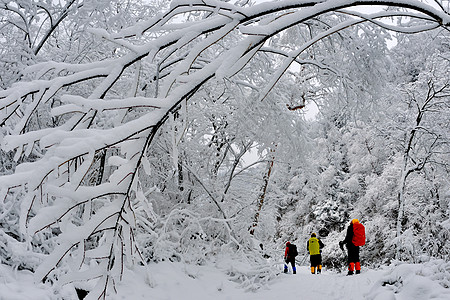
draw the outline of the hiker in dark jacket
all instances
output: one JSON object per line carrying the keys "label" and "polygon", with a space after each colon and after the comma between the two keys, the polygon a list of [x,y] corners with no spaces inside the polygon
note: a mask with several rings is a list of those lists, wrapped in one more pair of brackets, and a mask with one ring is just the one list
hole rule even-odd
{"label": "hiker in dark jacket", "polygon": [[325,246],[320,239],[317,238],[315,233],[312,233],[310,238],[307,243],[307,251],[308,249],[310,255],[311,269],[311,274],[315,274],[317,269],[317,274],[321,274],[322,264],[321,249]]}
{"label": "hiker in dark jacket", "polygon": [[294,274],[296,274],[295,259],[296,255],[297,255],[293,249],[297,247],[289,242],[287,242],[286,245],[285,253],[284,258],[285,262],[284,269],[284,273],[287,273],[288,271],[288,264],[290,263],[292,267],[293,273]]}
{"label": "hiker in dark jacket", "polygon": [[344,240],[339,242],[339,247],[343,250],[344,243],[346,245],[348,253],[348,275],[353,275],[356,269],[356,274],[360,274],[361,270],[360,261],[360,246],[364,245],[365,241],[365,235],[364,226],[360,223],[358,219],[353,219],[347,229],[346,236]]}

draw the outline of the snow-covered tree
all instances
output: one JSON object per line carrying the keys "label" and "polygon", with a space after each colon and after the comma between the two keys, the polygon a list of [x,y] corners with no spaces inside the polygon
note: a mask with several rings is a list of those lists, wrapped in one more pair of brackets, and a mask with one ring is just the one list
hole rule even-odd
{"label": "snow-covered tree", "polygon": [[[206,1],[174,1],[168,10],[157,15],[153,9],[144,10],[133,1],[71,1],[53,11],[46,10],[40,1],[12,3],[3,0],[1,8],[23,18],[15,23],[17,31],[23,31],[28,43],[26,47],[43,56],[28,63],[26,69],[14,68],[20,75],[9,75],[0,92],[0,118],[2,151],[14,154],[15,165],[0,178],[0,193],[2,201],[1,222],[8,224],[7,231],[1,230],[3,244],[8,243],[2,256],[12,265],[22,260],[11,259],[12,248],[17,245],[36,253],[26,267],[33,270],[38,280],[63,283],[83,280],[96,283],[89,294],[90,299],[105,298],[123,274],[124,268],[139,261],[145,264],[147,257],[143,254],[151,245],[160,257],[181,256],[172,246],[183,244],[186,249],[212,234],[221,244],[216,246],[237,250],[248,247],[250,238],[245,238],[252,220],[244,227],[234,226],[230,213],[237,203],[229,197],[232,179],[240,160],[256,136],[234,136],[235,125],[227,125],[227,119],[239,97],[269,105],[289,104],[287,110],[317,99],[327,89],[337,95],[353,90],[355,95],[372,79],[365,70],[370,67],[367,56],[374,52],[366,44],[382,45],[385,32],[378,27],[409,33],[429,30],[450,25],[450,17],[441,4],[436,7],[417,1],[378,0],[374,1],[279,1],[251,6],[245,2]],[[210,154],[212,171],[225,181],[225,185],[209,187],[195,169],[202,167],[190,163],[197,155],[179,145],[199,142],[186,140],[183,134],[205,129],[215,150]],[[207,101],[222,101],[226,109],[209,115],[211,126],[198,125],[190,127],[183,123],[190,115],[181,111],[188,107],[187,102],[200,103],[199,97],[205,96],[214,84],[223,90],[225,97],[217,97],[217,91],[208,94]],[[187,202],[185,195],[178,197],[188,183],[204,190],[200,204],[192,210],[173,205],[175,200]],[[292,66],[302,94],[295,99],[276,99],[277,95],[287,95],[291,90],[278,89]],[[327,165],[321,172],[323,186],[328,194],[334,195],[334,185],[325,181],[343,169],[347,158],[342,156],[338,166]],[[173,174],[174,198],[168,198],[158,186],[164,185],[161,180],[149,179],[156,172]],[[254,118],[256,124],[267,121],[288,132],[297,126],[284,126],[276,121],[278,109],[266,109],[268,119]],[[363,4],[395,7],[368,14],[354,9]],[[281,142],[275,140],[277,131],[273,129],[261,144],[287,145],[285,136]],[[284,43],[288,30],[298,31],[302,37],[295,43]],[[38,9],[50,21],[35,21],[29,10]],[[159,219],[152,204],[166,205],[164,218]],[[328,59],[335,48],[346,49],[346,55],[336,55],[337,61]],[[137,233],[146,231],[148,243],[162,242],[150,245],[138,241]],[[400,18],[397,26],[381,22],[387,18]],[[80,41],[79,32],[82,28],[84,38],[89,33],[94,47],[86,40]],[[31,24],[44,30],[32,32],[22,26]],[[352,40],[363,39],[366,46],[361,49]],[[212,211],[216,212],[206,219],[202,219],[205,212]],[[227,97],[233,97],[232,105],[227,108]],[[332,155],[345,153],[334,147]],[[208,226],[199,225],[198,219],[209,222]],[[340,69],[345,63],[349,66],[343,74]],[[48,47],[43,55],[41,43]],[[358,30],[345,30],[360,25]],[[12,40],[14,36],[9,34],[5,39]]]}

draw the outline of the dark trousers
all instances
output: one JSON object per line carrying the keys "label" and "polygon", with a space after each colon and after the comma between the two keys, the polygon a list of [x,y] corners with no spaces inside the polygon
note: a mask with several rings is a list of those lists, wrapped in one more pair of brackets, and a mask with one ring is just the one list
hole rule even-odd
{"label": "dark trousers", "polygon": [[360,257],[359,252],[360,250],[358,246],[353,245],[353,243],[349,243],[347,244],[348,254],[348,263],[353,263],[360,262]]}
{"label": "dark trousers", "polygon": [[317,254],[315,255],[310,255],[311,268],[312,267],[316,267],[320,265],[322,265],[322,261],[321,254]]}
{"label": "dark trousers", "polygon": [[292,269],[295,271],[296,270],[295,265],[295,257],[288,257],[285,262],[286,262],[285,267],[286,269],[289,264],[290,263],[292,267]]}

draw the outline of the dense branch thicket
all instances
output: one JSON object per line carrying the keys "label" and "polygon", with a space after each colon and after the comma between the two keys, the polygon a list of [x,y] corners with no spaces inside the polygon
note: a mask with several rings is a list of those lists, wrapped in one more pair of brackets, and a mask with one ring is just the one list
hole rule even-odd
{"label": "dense branch thicket", "polygon": [[[2,31],[0,111],[1,156],[0,167],[0,262],[34,271],[38,281],[63,284],[87,282],[90,299],[106,298],[123,275],[124,268],[153,261],[172,260],[202,263],[221,253],[233,253],[255,263],[264,263],[286,239],[300,239],[311,230],[320,230],[330,246],[329,265],[338,264],[339,257],[332,250],[349,217],[358,215],[368,225],[370,260],[417,259],[417,255],[448,256],[448,188],[449,36],[450,14],[439,0],[432,6],[415,0],[409,1],[275,1],[252,6],[248,1],[175,1],[162,13],[165,3],[144,6],[138,1],[69,1],[63,6],[50,1],[0,1]],[[414,42],[398,37],[398,54],[385,47],[389,32],[422,34],[430,43],[423,59],[414,51],[407,54]],[[306,122],[301,108],[316,103],[321,112],[315,122]],[[261,160],[250,166],[244,159],[249,152],[258,153]],[[368,4],[381,8],[365,14],[357,7]],[[242,280],[252,286],[254,277],[243,274]],[[265,177],[267,163],[273,173]],[[270,278],[270,267],[263,272]],[[388,233],[384,224],[392,224]]]}

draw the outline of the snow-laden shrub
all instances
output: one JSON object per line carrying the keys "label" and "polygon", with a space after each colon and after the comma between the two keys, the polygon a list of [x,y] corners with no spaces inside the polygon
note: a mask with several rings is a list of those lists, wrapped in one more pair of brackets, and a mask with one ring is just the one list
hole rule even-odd
{"label": "snow-laden shrub", "polygon": [[236,252],[227,252],[227,254],[224,252],[218,256],[216,264],[221,269],[228,275],[230,280],[239,284],[243,288],[248,291],[255,291],[265,286],[278,275],[282,272],[282,262],[275,260],[267,260],[258,255],[254,255],[253,251],[240,251]]}
{"label": "snow-laden shrub", "polygon": [[[219,228],[220,226],[211,221],[206,218],[200,218],[198,215],[187,209],[173,209],[167,217],[159,219],[152,233],[148,232],[142,232],[143,239],[140,239],[140,246],[146,261],[162,261],[166,260],[175,261],[180,261],[197,264],[203,264],[206,258],[214,252],[214,248],[217,250],[219,246],[205,230],[209,231],[213,227],[217,227],[217,233],[224,230]],[[223,228],[226,225],[220,224]]]}
{"label": "snow-laden shrub", "polygon": [[[347,266],[347,251],[345,247],[342,251],[339,246],[339,241],[344,240],[345,236],[345,232],[338,232],[334,231],[326,237],[327,238],[322,240],[325,245],[324,249],[322,251],[322,262],[324,267],[328,269],[339,270],[344,270]],[[362,266],[365,259],[362,256]]]}
{"label": "snow-laden shrub", "polygon": [[396,261],[390,267],[390,269],[382,279],[376,283],[367,297],[367,299],[381,299],[379,295],[383,295],[383,299],[447,299],[450,295],[450,262],[433,259],[428,262],[420,264],[409,264]]}

